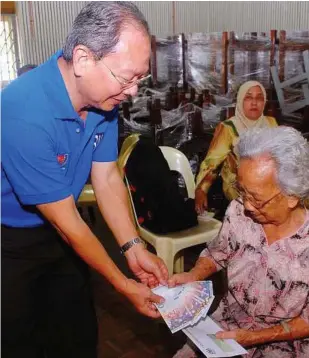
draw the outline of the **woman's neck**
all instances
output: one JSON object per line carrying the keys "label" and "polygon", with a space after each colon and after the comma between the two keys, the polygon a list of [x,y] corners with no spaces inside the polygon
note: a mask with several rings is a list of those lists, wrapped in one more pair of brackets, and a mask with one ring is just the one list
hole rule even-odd
{"label": "woman's neck", "polygon": [[263,228],[266,234],[269,244],[280,239],[291,236],[296,233],[299,229],[305,222],[307,219],[307,210],[303,207],[296,207],[290,214],[285,221],[279,224],[263,224]]}

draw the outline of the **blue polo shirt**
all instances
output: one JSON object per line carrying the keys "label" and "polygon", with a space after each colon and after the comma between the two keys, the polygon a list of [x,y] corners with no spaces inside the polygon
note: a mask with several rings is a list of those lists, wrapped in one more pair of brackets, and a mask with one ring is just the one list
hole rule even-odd
{"label": "blue polo shirt", "polygon": [[1,172],[1,214],[2,224],[13,227],[33,227],[42,225],[45,221],[34,205],[59,201],[72,195],[77,200],[89,176],[92,162],[109,162],[117,160],[118,150],[117,146],[118,138],[118,107],[109,112],[94,110],[89,111],[86,121],[82,120],[74,109],[71,102],[58,66],[57,61],[63,52],[59,51],[46,62],[40,66],[23,75],[5,88],[1,95],[1,107],[2,129],[1,133],[2,145]]}

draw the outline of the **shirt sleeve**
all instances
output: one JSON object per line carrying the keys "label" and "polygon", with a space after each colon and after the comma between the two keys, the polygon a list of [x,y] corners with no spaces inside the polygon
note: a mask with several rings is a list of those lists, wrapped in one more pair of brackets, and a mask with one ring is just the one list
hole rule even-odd
{"label": "shirt sleeve", "polygon": [[65,176],[61,167],[57,160],[57,155],[54,143],[49,133],[41,127],[21,120],[17,120],[7,119],[2,125],[2,166],[15,193],[22,204],[27,205],[34,205],[52,202],[64,199],[72,194],[70,184]]}
{"label": "shirt sleeve", "polygon": [[103,136],[93,154],[93,162],[113,162],[117,160],[118,156],[118,110],[117,110],[112,120],[108,122],[107,128],[103,134]]}
{"label": "shirt sleeve", "polygon": [[229,133],[229,129],[221,122],[216,128],[215,132],[208,151],[206,156],[202,163],[201,163],[199,172],[197,176],[196,183],[197,187],[201,188],[206,194],[215,179],[216,179],[218,172],[218,168],[221,164],[226,158],[231,149],[231,137]]}

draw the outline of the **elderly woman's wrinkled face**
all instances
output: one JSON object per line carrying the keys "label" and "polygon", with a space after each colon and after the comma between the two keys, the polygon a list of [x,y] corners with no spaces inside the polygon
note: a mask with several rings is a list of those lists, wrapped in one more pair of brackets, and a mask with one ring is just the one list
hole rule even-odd
{"label": "elderly woman's wrinkled face", "polygon": [[282,192],[276,181],[276,170],[274,162],[266,156],[262,156],[252,159],[241,159],[238,170],[238,190],[243,201],[247,213],[252,219],[261,224],[280,224],[284,222],[290,214],[290,211],[293,205],[289,197],[285,196]]}
{"label": "elderly woman's wrinkled face", "polygon": [[264,109],[265,103],[264,96],[260,86],[254,86],[249,89],[246,94],[244,98],[243,105],[243,110],[244,114],[248,119],[253,120],[257,120],[262,114]]}

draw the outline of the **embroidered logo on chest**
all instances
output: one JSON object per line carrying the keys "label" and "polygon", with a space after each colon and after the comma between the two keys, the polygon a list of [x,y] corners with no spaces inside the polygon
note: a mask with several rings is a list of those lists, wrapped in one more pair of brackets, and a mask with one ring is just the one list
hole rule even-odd
{"label": "embroidered logo on chest", "polygon": [[104,134],[103,133],[99,133],[95,135],[94,140],[94,144],[93,148],[96,149],[96,148],[102,139]]}
{"label": "embroidered logo on chest", "polygon": [[57,160],[60,165],[62,166],[66,164],[68,160],[68,154],[58,154],[57,156]]}

